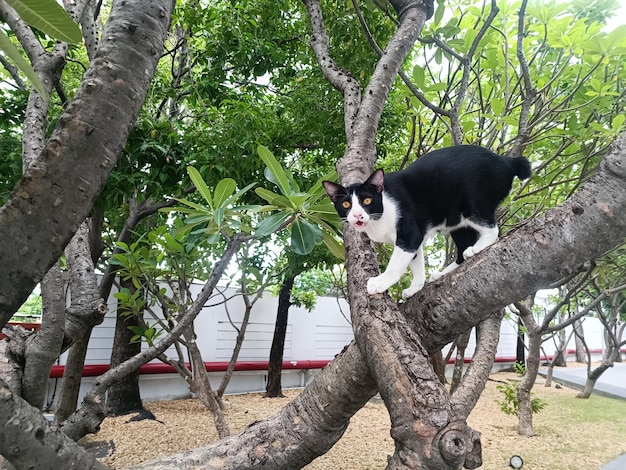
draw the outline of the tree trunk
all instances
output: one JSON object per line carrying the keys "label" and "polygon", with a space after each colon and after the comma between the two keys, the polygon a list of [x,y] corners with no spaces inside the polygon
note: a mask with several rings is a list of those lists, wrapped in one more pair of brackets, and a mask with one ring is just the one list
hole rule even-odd
{"label": "tree trunk", "polygon": [[[85,220],[124,147],[129,132],[139,113],[160,57],[175,2],[171,0],[145,2],[136,0],[128,0],[123,2],[114,2],[96,55],[85,75],[80,86],[39,155],[38,162],[27,170],[7,202],[0,210],[0,239],[5,241],[0,247],[0,257],[7,268],[0,271],[0,327],[4,325],[60,256],[80,224]],[[33,246],[47,248],[33,250]]]}
{"label": "tree trunk", "polygon": [[523,324],[522,319],[518,317],[517,327],[516,350],[516,363],[521,365],[525,367],[526,365],[526,355],[525,336],[523,328]]}
{"label": "tree trunk", "polygon": [[235,369],[236,363],[240,353],[248,326],[251,313],[254,304],[260,297],[261,292],[256,292],[254,300],[250,301],[250,296],[247,290],[245,283],[242,283],[242,293],[245,306],[245,310],[241,324],[238,329],[235,345],[227,368],[216,392],[217,399],[222,407],[222,398],[225,392],[229,382]]}
{"label": "tree trunk", "polygon": [[585,351],[584,342],[584,331],[583,324],[582,320],[578,320],[573,323],[575,346],[575,359],[577,363],[587,363],[587,356]]}
{"label": "tree trunk", "polygon": [[443,355],[442,350],[438,350],[430,355],[429,361],[435,373],[439,379],[442,384],[447,384],[446,373],[446,368],[447,362]]}
{"label": "tree trunk", "polygon": [[534,435],[533,424],[533,415],[531,403],[531,390],[535,382],[538,373],[540,362],[541,340],[541,332],[531,315],[533,314],[523,315],[523,320],[527,330],[529,341],[525,372],[517,388],[518,412],[518,432],[520,436],[530,437]]}
{"label": "tree trunk", "polygon": [[[107,393],[107,414],[115,416],[125,414],[135,410],[143,409],[139,386],[139,369],[130,373],[123,379],[112,384]],[[128,327],[133,326],[139,326],[141,322],[135,315],[128,314],[118,302],[116,324],[110,362],[111,367],[115,367],[130,358],[141,352],[141,341],[130,342],[134,334]],[[128,289],[132,292],[137,291],[130,279],[120,281],[121,287]]]}
{"label": "tree trunk", "polygon": [[74,413],[77,407],[80,387],[86,354],[90,336],[92,330],[90,329],[85,333],[84,337],[73,343],[69,350],[61,382],[58,405],[55,414],[55,419],[57,423],[61,423]]}
{"label": "tree trunk", "polygon": [[278,397],[283,397],[281,380],[282,374],[282,366],[285,340],[288,323],[288,315],[291,304],[290,298],[292,289],[294,284],[295,276],[291,276],[284,280],[279,293],[278,300],[277,314],[274,333],[270,351],[266,391],[265,396],[269,398]]}
{"label": "tree trunk", "polygon": [[55,263],[43,279],[41,287],[42,303],[42,321],[40,330],[27,339],[24,360],[24,369],[22,383],[22,397],[33,406],[42,409],[44,405],[51,368],[60,355],[62,347],[66,305],[65,292],[65,285],[59,263]]}
{"label": "tree trunk", "polygon": [[457,338],[456,345],[456,354],[454,367],[452,379],[450,387],[450,393],[453,394],[459,385],[461,381],[463,375],[465,352],[470,338],[471,330],[461,335]]}
{"label": "tree trunk", "polygon": [[562,331],[557,332],[558,342],[552,362],[553,366],[562,367],[567,367],[566,355],[567,345],[567,336],[565,330],[560,330]]}
{"label": "tree trunk", "polygon": [[196,342],[196,336],[191,325],[184,333],[192,369],[192,375],[190,378],[191,389],[198,397],[203,404],[210,410],[213,415],[216,429],[220,438],[226,438],[230,433],[223,411],[211,387],[208,375],[199,349]]}

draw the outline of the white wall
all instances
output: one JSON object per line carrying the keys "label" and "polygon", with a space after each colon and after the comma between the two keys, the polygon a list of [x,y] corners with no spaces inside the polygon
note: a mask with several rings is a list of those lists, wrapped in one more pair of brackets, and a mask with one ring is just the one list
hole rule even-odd
{"label": "white wall", "polygon": [[[345,300],[322,296],[318,301],[314,310],[309,312],[302,308],[291,307],[289,315],[284,355],[284,361],[331,360],[354,338],[349,320],[349,308]],[[240,325],[245,309],[241,297],[236,297],[223,304],[215,305],[223,300],[223,296],[218,296],[209,301],[198,317],[195,323],[199,346],[205,362],[224,362],[230,359],[237,333],[230,323],[228,315],[236,325]],[[272,340],[278,301],[276,297],[267,294],[254,305],[239,360],[244,361],[267,361]],[[86,364],[108,364],[114,337],[116,300],[112,295],[108,302],[110,311],[102,324],[95,327],[88,348]],[[167,399],[190,396],[186,384],[175,374],[161,374],[141,376],[142,397],[147,400]],[[266,383],[266,371],[241,372],[235,374],[226,392],[233,393],[264,390]],[[502,326],[497,358],[515,358],[517,327],[515,321],[504,319]],[[589,318],[584,321],[585,339],[591,349],[603,349],[602,326],[597,319]],[[317,371],[287,370],[283,372],[283,384],[284,388],[304,386]],[[465,357],[471,359],[475,346],[475,335],[472,333]],[[84,378],[81,388],[81,396],[91,385],[93,378]],[[218,387],[222,373],[211,373],[212,386]],[[51,403],[58,382],[51,378],[49,398]],[[544,344],[546,354],[551,355],[556,349],[551,341]],[[203,286],[194,284],[192,293],[197,294]],[[232,288],[224,292],[228,298],[236,293]],[[65,364],[66,356],[60,358],[59,364]],[[572,337],[569,348],[575,347]]]}

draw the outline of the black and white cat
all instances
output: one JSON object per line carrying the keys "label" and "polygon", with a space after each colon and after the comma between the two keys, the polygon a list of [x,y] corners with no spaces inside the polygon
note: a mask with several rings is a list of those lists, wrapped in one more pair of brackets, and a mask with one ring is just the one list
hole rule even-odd
{"label": "black and white cat", "polygon": [[461,145],[439,149],[424,155],[402,171],[385,174],[379,168],[363,183],[352,184],[346,187],[326,180],[323,184],[339,215],[358,231],[366,233],[372,241],[395,245],[385,273],[368,279],[367,290],[371,295],[383,292],[399,281],[408,266],[414,276],[410,287],[403,291],[403,298],[411,297],[422,288],[425,282],[423,243],[436,232],[449,233],[457,247],[457,259],[434,278],[436,278],[454,269],[465,260],[494,243],[499,235],[495,217],[496,208],[509,193],[514,177],[525,179],[531,176],[530,162],[524,157],[509,158],[500,156],[480,146]]}

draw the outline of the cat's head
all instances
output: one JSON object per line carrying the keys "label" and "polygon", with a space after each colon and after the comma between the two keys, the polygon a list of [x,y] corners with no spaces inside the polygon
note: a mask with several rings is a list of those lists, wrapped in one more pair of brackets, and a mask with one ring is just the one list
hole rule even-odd
{"label": "cat's head", "polygon": [[377,220],[382,216],[383,208],[382,194],[384,187],[384,173],[382,169],[377,169],[364,183],[355,183],[345,187],[330,181],[323,181],[323,185],[328,195],[333,202],[338,214],[343,220],[347,220],[357,231],[365,231],[371,220]]}

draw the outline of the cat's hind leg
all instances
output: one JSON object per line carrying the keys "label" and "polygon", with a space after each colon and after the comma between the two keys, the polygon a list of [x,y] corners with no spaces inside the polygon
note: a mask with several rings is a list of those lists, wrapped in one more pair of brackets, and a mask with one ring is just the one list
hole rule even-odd
{"label": "cat's hind leg", "polygon": [[431,274],[431,279],[436,280],[455,269],[461,264],[463,263],[464,259],[463,255],[464,251],[476,243],[479,237],[477,231],[470,227],[462,227],[451,232],[450,235],[454,242],[456,247],[457,256],[455,261],[450,264],[442,271]]}
{"label": "cat's hind leg", "polygon": [[416,251],[406,251],[399,247],[395,246],[386,269],[383,273],[378,276],[370,278],[367,283],[367,288],[368,294],[372,295],[385,292],[390,287],[398,282],[403,274],[405,273],[407,268],[416,255]]}
{"label": "cat's hind leg", "polygon": [[497,225],[485,226],[475,223],[470,226],[477,232],[478,236],[477,242],[462,251],[462,255],[465,260],[481,251],[496,242],[499,232]]}

